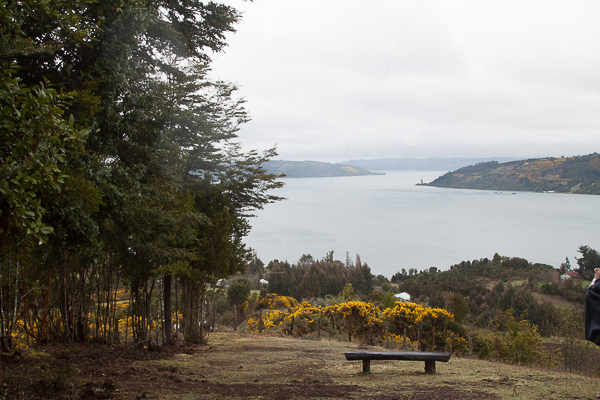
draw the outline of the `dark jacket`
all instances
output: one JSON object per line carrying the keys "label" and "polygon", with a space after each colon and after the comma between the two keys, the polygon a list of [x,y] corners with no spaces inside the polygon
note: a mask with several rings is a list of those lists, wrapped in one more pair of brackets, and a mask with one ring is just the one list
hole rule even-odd
{"label": "dark jacket", "polygon": [[586,339],[593,342],[598,345],[600,345],[600,279],[595,281],[594,285],[589,287],[586,294],[585,311],[585,335]]}

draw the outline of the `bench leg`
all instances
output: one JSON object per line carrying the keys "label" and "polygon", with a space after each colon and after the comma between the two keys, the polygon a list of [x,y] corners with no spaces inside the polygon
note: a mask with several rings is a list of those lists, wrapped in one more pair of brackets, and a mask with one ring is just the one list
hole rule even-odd
{"label": "bench leg", "polygon": [[364,359],[363,362],[363,373],[371,372],[370,371],[370,360],[366,359]]}
{"label": "bench leg", "polygon": [[425,361],[425,373],[430,374],[435,374],[436,372],[435,361]]}

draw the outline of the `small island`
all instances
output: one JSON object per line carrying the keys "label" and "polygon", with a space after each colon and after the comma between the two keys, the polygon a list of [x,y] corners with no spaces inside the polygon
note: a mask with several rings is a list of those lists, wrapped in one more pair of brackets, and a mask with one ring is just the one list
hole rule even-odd
{"label": "small island", "polygon": [[433,181],[421,185],[428,186],[455,188],[491,190],[549,192],[587,194],[600,194],[600,156],[597,152],[589,155],[569,157],[532,159],[499,163],[495,161],[480,163],[462,168],[445,174]]}

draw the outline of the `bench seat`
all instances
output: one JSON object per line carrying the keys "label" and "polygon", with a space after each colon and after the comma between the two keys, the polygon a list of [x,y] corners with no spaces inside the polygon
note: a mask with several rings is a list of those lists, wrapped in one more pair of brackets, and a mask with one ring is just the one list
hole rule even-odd
{"label": "bench seat", "polygon": [[393,351],[383,352],[371,352],[357,351],[355,352],[346,352],[345,355],[346,359],[351,361],[356,360],[363,360],[363,372],[370,372],[370,360],[391,360],[414,361],[425,361],[425,373],[433,374],[436,372],[435,361],[448,362],[451,357],[451,353],[419,352],[404,351],[402,352]]}

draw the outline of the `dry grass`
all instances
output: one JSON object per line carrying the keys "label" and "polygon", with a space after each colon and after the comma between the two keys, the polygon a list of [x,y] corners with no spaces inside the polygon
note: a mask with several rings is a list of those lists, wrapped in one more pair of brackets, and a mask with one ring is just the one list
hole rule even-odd
{"label": "dry grass", "polygon": [[559,295],[552,295],[535,292],[532,292],[532,297],[539,302],[546,301],[551,302],[556,308],[561,309],[582,309],[584,305],[571,301],[570,301]]}
{"label": "dry grass", "polygon": [[[240,335],[233,333],[216,333],[211,336],[209,346],[194,348],[193,354],[178,354],[167,360],[137,361],[132,368],[149,372],[150,380],[154,372],[162,373],[162,378],[166,377],[164,387],[153,384],[153,391],[145,393],[148,398],[175,399],[258,398],[265,399],[277,398],[402,399],[565,399],[594,399],[600,390],[595,379],[520,366],[454,357],[447,363],[437,363],[437,375],[425,375],[423,362],[372,361],[370,373],[362,374],[362,362],[345,361],[344,352],[364,348],[356,344],[323,340],[319,342],[279,337]],[[144,383],[142,379],[137,390],[143,390]]]}

